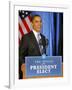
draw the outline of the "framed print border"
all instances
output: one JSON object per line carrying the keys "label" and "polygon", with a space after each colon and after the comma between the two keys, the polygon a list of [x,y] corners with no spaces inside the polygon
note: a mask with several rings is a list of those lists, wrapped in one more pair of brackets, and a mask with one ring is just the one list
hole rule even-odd
{"label": "framed print border", "polygon": [[[27,87],[27,86],[31,87],[35,86],[33,87],[37,86],[35,87],[40,86],[47,86],[48,83],[49,86],[54,85],[62,85],[66,84],[67,85],[70,81],[69,77],[70,77],[69,75],[70,71],[69,72],[70,65],[69,67],[70,63],[71,62],[67,61],[69,58],[68,56],[70,55],[67,53],[68,47],[67,45],[69,44],[67,43],[70,42],[68,37],[67,39],[67,33],[70,33],[66,30],[69,28],[69,24],[68,23],[70,19],[69,20],[69,15],[70,9],[69,11],[69,6],[63,5],[62,5],[59,3],[54,4],[50,2],[49,6],[43,4],[43,3],[39,5],[36,1],[36,3],[27,4],[29,3],[17,2],[9,2],[9,17],[10,15],[9,20],[9,30],[10,30],[9,34],[10,40],[9,38],[10,46],[10,58],[9,56],[10,60],[9,65],[10,69],[9,71],[10,73],[9,78],[10,88],[15,87]],[[64,67],[63,66],[64,70],[63,69],[64,74],[63,79],[62,77],[60,78],[48,78],[38,79],[40,78],[36,79],[31,79],[23,80],[19,80],[18,75],[19,77],[18,72],[18,10],[25,10],[23,9],[30,10],[41,11],[45,10],[43,11],[58,12],[63,12],[64,17],[63,20],[63,35],[64,33],[63,37],[64,35],[63,40],[64,43],[63,48],[63,53],[64,57],[63,55],[64,63],[63,61]],[[35,83],[32,82],[36,81],[35,82]]]}

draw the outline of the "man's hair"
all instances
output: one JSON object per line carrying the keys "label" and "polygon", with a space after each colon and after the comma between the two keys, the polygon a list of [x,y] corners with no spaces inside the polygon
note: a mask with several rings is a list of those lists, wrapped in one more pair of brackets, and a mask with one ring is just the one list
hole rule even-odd
{"label": "man's hair", "polygon": [[41,16],[37,14],[35,16],[34,14],[31,18],[31,21],[33,21],[35,17],[40,17],[41,19]]}

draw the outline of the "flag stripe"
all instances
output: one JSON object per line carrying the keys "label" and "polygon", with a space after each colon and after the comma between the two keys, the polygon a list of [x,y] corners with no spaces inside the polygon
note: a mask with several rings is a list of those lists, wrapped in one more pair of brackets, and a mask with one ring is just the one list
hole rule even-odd
{"label": "flag stripe", "polygon": [[21,33],[23,37],[24,33],[19,23],[19,30]]}
{"label": "flag stripe", "polygon": [[19,32],[19,37],[21,41],[22,36],[20,30]]}
{"label": "flag stripe", "polygon": [[22,21],[24,25],[25,26],[27,31],[30,32],[31,31],[25,20],[23,19]]}
{"label": "flag stripe", "polygon": [[19,23],[25,35],[26,34],[28,33],[20,17],[19,18]]}
{"label": "flag stripe", "polygon": [[31,23],[28,17],[26,17],[25,20],[30,29],[31,31],[32,29]]}
{"label": "flag stripe", "polygon": [[19,29],[19,43],[20,45],[20,41],[22,37],[22,36],[30,32],[32,29],[31,21],[30,12],[25,11],[21,11],[20,13],[19,11],[19,22],[18,20],[19,25],[18,23]]}
{"label": "flag stripe", "polygon": [[31,17],[29,15],[28,17],[31,23]]}

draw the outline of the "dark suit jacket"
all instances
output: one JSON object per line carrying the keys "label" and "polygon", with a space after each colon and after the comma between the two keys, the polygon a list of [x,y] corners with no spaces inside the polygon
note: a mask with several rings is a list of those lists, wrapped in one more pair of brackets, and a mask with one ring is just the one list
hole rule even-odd
{"label": "dark suit jacket", "polygon": [[[19,68],[23,62],[24,64],[25,62],[25,56],[41,56],[41,55],[38,44],[33,32],[31,30],[31,32],[23,36],[23,37],[20,43],[19,50],[19,66],[20,64]],[[41,34],[42,43],[44,48],[45,48],[45,42],[46,44],[45,38],[46,37]]]}

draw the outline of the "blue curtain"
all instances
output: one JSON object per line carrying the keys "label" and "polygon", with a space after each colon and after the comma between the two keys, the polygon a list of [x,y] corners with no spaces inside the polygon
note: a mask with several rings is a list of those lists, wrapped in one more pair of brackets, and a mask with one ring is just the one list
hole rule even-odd
{"label": "blue curtain", "polygon": [[53,12],[47,12],[33,11],[32,14],[33,15],[37,14],[41,16],[42,20],[43,25],[42,23],[41,33],[45,34],[44,35],[48,40],[49,41],[48,44],[47,53],[46,51],[47,55],[52,56],[63,56],[63,13]]}

